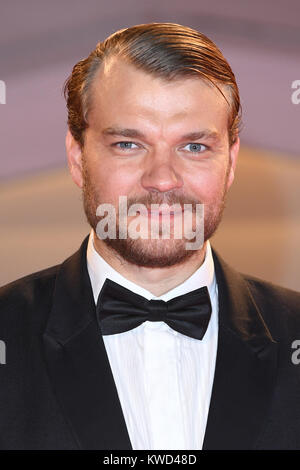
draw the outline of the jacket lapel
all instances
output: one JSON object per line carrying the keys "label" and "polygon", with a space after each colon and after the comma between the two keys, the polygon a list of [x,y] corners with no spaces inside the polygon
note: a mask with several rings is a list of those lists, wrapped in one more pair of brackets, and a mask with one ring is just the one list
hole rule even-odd
{"label": "jacket lapel", "polygon": [[56,280],[52,308],[43,338],[44,342],[45,354],[49,374],[56,396],[72,432],[77,445],[81,449],[132,449],[121,406],[104,344],[96,318],[96,309],[86,263],[87,236],[78,251],[64,262],[60,267]]}
{"label": "jacket lapel", "polygon": [[218,286],[219,300],[219,333],[215,375],[203,449],[253,449],[266,421],[271,400],[276,375],[277,355],[277,344],[273,339],[252,296],[247,283],[242,276],[224,263],[217,254],[213,251]]}

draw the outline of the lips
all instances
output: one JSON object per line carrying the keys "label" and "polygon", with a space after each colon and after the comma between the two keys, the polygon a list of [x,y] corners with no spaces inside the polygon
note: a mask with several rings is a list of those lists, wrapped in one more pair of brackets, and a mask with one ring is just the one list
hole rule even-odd
{"label": "lips", "polygon": [[160,211],[148,209],[148,216],[175,216],[181,214],[182,214],[182,210],[178,211],[162,210],[158,210]]}

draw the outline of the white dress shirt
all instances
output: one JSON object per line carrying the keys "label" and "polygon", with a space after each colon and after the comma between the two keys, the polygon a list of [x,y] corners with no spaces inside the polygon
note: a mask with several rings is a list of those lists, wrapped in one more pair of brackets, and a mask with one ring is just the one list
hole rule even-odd
{"label": "white dress shirt", "polygon": [[87,251],[87,262],[95,303],[106,278],[148,299],[159,299],[167,301],[173,298],[204,286],[208,286],[212,307],[212,314],[206,333],[201,341],[184,335],[171,329],[166,323],[148,321],[127,332],[111,335],[103,335],[103,338],[133,450],[194,450],[202,448],[206,426],[215,369],[218,333],[218,296],[211,248],[208,241],[204,263],[185,281],[158,298],[142,287],[128,280],[108,264],[96,251],[93,244],[94,230],[90,234]]}

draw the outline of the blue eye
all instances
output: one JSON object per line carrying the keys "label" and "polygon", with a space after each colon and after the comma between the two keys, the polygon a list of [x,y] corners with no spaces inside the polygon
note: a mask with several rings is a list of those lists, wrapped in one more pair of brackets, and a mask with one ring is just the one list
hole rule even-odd
{"label": "blue eye", "polygon": [[137,145],[132,142],[126,141],[122,141],[124,142],[118,142],[114,144],[113,145],[123,150],[130,149],[132,149],[132,145],[135,145],[137,148]]}
{"label": "blue eye", "polygon": [[208,147],[203,144],[197,143],[189,143],[183,148],[188,147],[189,147],[189,151],[193,153],[201,153],[206,150],[207,150]]}

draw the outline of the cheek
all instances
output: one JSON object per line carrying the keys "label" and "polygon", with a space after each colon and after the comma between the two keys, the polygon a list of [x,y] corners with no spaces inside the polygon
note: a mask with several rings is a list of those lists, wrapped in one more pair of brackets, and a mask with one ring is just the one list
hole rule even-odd
{"label": "cheek", "polygon": [[105,172],[99,171],[97,175],[95,176],[96,180],[97,187],[100,188],[99,192],[102,200],[113,201],[118,202],[118,197],[121,195],[128,196],[136,192],[138,187],[138,181],[134,176],[133,172],[129,172],[125,169],[117,168],[106,168]]}
{"label": "cheek", "polygon": [[218,198],[224,187],[224,181],[225,176],[218,173],[219,172],[203,172],[193,176],[192,180],[186,182],[186,187],[187,193],[192,193],[200,200],[207,203],[213,201]]}

